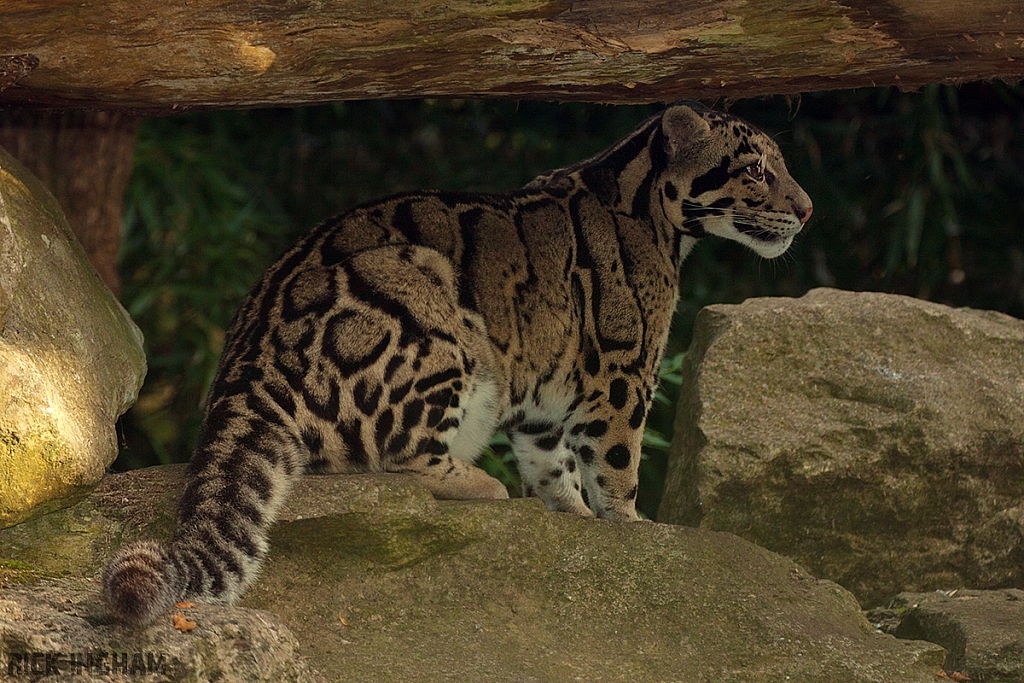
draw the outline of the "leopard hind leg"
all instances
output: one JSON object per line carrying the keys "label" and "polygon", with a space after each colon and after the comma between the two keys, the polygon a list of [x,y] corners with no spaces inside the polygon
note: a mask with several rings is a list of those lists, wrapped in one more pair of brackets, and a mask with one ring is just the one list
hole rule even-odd
{"label": "leopard hind leg", "polygon": [[348,276],[350,289],[357,291],[363,302],[389,314],[393,346],[369,373],[373,383],[386,387],[381,404],[364,439],[383,471],[408,474],[418,478],[437,498],[507,498],[506,487],[474,465],[496,429],[502,405],[505,382],[481,317],[459,305],[454,274],[448,260],[434,249],[404,245],[383,247],[359,253],[352,258]]}

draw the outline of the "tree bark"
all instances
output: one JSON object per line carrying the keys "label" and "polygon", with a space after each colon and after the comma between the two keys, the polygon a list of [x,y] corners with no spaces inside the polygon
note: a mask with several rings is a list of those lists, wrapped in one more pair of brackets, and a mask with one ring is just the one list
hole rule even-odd
{"label": "tree bark", "polygon": [[912,89],[928,83],[1024,77],[1024,7],[1014,0],[707,0],[413,0],[397,3],[314,0],[227,2],[223,0],[5,0],[0,7],[0,84],[0,103],[70,108],[121,108],[161,114],[177,109],[293,105],[330,100],[425,96],[487,96],[618,102],[664,101],[684,97],[741,97],[890,84]]}
{"label": "tree bark", "polygon": [[120,288],[118,264],[124,194],[132,171],[138,118],[122,112],[90,111],[43,112],[14,110],[0,114],[0,144],[20,161],[50,189],[64,210],[70,225],[105,284],[117,295]]}

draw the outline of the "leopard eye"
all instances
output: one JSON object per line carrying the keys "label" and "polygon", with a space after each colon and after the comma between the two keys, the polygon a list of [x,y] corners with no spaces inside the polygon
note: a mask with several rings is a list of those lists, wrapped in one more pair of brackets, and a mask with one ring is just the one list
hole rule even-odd
{"label": "leopard eye", "polygon": [[762,164],[760,162],[753,164],[746,167],[745,171],[753,180],[759,181],[763,180],[765,176],[765,170]]}

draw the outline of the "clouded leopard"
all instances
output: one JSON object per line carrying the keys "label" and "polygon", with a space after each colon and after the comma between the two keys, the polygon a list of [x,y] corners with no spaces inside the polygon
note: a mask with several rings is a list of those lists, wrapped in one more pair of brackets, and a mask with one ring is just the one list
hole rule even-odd
{"label": "clouded leopard", "polygon": [[410,193],[367,204],[314,229],[264,274],[233,320],[211,392],[172,544],[138,543],[119,550],[103,574],[107,612],[126,622],[146,623],[182,599],[230,603],[253,581],[268,550],[266,534],[294,480],[303,472],[394,472],[414,475],[439,498],[505,498],[506,489],[472,464],[497,429],[509,434],[527,495],[538,496],[549,509],[626,521],[634,520],[642,433],[675,306],[680,265],[698,238],[711,234],[741,242],[768,259],[783,254],[812,213],[812,202],[787,171],[779,149],[770,138],[735,117],[684,102],[646,121],[613,147],[584,162],[540,176],[522,189],[503,194]]}

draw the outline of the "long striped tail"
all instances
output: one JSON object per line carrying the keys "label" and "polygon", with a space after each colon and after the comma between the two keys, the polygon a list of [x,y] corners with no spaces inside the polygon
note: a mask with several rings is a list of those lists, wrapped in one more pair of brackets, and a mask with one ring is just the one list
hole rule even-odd
{"label": "long striped tail", "polygon": [[206,603],[233,603],[256,578],[268,550],[267,533],[277,510],[267,510],[256,519],[242,519],[236,509],[226,506],[217,517],[193,513],[185,524],[180,524],[172,544],[164,545],[151,541],[137,542],[120,549],[109,562],[103,574],[103,598],[109,616],[126,623],[140,625],[149,623],[181,601],[190,600]]}
{"label": "long striped tail", "polygon": [[184,597],[185,585],[179,566],[173,560],[168,548],[157,543],[147,541],[133,544],[120,549],[109,562],[103,574],[103,597],[108,615],[123,622],[139,625],[151,622],[161,614],[169,610]]}
{"label": "long striped tail", "polygon": [[[251,421],[216,431],[212,444],[202,444],[189,466],[189,480],[180,504],[178,524],[171,545],[143,541],[124,547],[114,555],[103,573],[103,597],[109,617],[131,624],[147,624],[182,600],[209,603],[232,603],[255,581],[268,550],[268,533],[296,477],[301,475],[303,454],[282,425],[269,426],[250,417]],[[216,408],[211,419],[218,418]]]}
{"label": "long striped tail", "polygon": [[[119,550],[108,564],[103,574],[103,597],[109,617],[131,624],[147,624],[182,600],[210,603],[233,603],[257,577],[268,550],[268,533],[282,501],[291,487],[292,467],[287,475],[264,478],[252,471],[241,486],[218,472],[193,478],[185,492],[174,540],[169,546],[147,541],[134,543]],[[253,480],[263,483],[254,491]]]}

